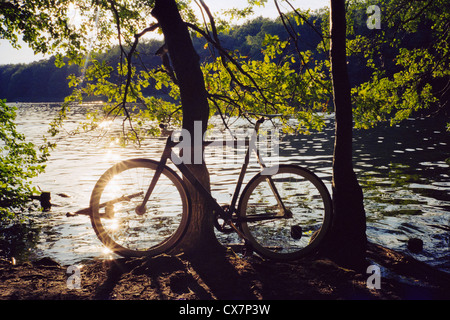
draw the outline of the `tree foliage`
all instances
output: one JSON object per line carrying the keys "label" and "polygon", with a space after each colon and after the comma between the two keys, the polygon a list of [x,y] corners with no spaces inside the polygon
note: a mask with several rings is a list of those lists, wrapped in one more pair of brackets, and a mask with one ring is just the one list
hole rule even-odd
{"label": "tree foliage", "polygon": [[355,106],[354,110],[357,127],[368,128],[381,121],[389,121],[393,124],[418,114],[429,114],[433,113],[448,114],[450,110],[449,100],[450,78],[450,58],[448,51],[450,20],[450,10],[449,1],[441,0],[415,1],[393,0],[377,1],[381,11],[382,24],[380,29],[371,30],[364,28],[362,19],[367,19],[367,15],[361,14],[371,3],[367,1],[352,1],[352,12],[354,16],[351,31],[349,35],[349,48],[353,56],[364,61],[368,76],[367,80],[353,87],[352,93]]}
{"label": "tree foliage", "polygon": [[27,142],[25,136],[17,130],[15,122],[16,116],[15,107],[8,105],[2,100],[0,100],[0,201],[0,221],[14,218],[16,213],[21,212],[29,201],[32,194],[37,191],[31,184],[31,179],[44,171],[44,164],[49,154],[49,143],[37,148],[34,144]]}
{"label": "tree foliage", "polygon": [[[224,115],[241,115],[248,111],[274,112],[295,115],[300,122],[298,126],[286,130],[299,130],[320,129],[321,123],[317,111],[330,111],[330,87],[328,51],[328,14],[326,9],[311,13],[293,9],[275,20],[256,18],[238,26],[231,25],[221,17],[215,25],[218,41],[214,37],[212,25],[205,12],[203,23],[194,16],[192,9],[195,3],[180,0],[179,7],[184,19],[193,26],[192,32],[194,44],[200,56],[209,94],[212,113]],[[145,120],[180,124],[179,91],[169,71],[154,54],[162,45],[161,41],[144,38],[149,26],[155,23],[150,14],[152,3],[119,1],[78,2],[76,6],[69,1],[64,1],[85,23],[77,26],[61,18],[35,25],[22,24],[21,28],[35,34],[50,29],[63,28],[67,33],[59,33],[61,40],[54,42],[53,47],[65,48],[66,59],[57,58],[53,60],[65,71],[52,71],[52,76],[39,72],[49,66],[35,65],[32,71],[24,66],[14,69],[9,66],[0,68],[2,79],[2,97],[21,98],[20,94],[36,99],[42,93],[60,92],[67,96],[69,90],[60,79],[72,72],[68,84],[75,91],[67,101],[103,97],[107,103],[105,114],[127,117],[134,112],[142,125],[150,125]],[[368,128],[382,121],[398,122],[415,114],[429,114],[435,112],[448,112],[449,66],[448,46],[449,26],[448,0],[417,1],[386,0],[377,3],[381,10],[382,29],[368,29],[366,22],[370,16],[367,12],[369,1],[347,1],[349,69],[356,127]],[[244,16],[250,12],[250,7],[243,10],[227,10],[230,17]],[[3,24],[5,34],[13,34],[20,26],[12,27],[8,19]],[[118,105],[124,101],[125,91],[127,105],[140,106],[128,111]],[[43,14],[63,15],[66,11],[51,12],[42,9]],[[37,88],[48,80],[47,91]],[[42,36],[35,36],[31,42],[42,42]],[[43,7],[44,2],[34,1],[36,8]],[[227,50],[226,60],[218,47]],[[134,126],[135,132],[141,132],[138,126]],[[12,42],[18,36],[10,36]],[[150,132],[156,132],[155,126]]]}
{"label": "tree foliage", "polygon": [[19,35],[21,35],[23,40],[37,53],[42,53],[53,52],[59,49],[72,49],[81,44],[82,34],[73,33],[69,24],[68,13],[69,7],[65,1],[57,0],[29,0],[25,1],[15,0],[9,1],[0,1],[0,14],[2,18],[0,25],[0,37],[9,41],[14,47],[19,48]]}

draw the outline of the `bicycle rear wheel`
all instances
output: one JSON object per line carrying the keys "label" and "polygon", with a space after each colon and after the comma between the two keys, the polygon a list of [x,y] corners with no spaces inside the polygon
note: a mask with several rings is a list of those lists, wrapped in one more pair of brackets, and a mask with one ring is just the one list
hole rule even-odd
{"label": "bicycle rear wheel", "polygon": [[[282,260],[291,260],[300,258],[312,252],[319,244],[328,230],[331,221],[332,209],[331,199],[328,190],[321,180],[313,173],[303,168],[293,165],[280,165],[275,174],[267,175],[257,174],[248,184],[244,190],[239,203],[238,211],[240,227],[250,242],[254,250],[263,256],[273,259]],[[286,210],[284,211],[271,186],[271,180]]]}
{"label": "bicycle rear wheel", "polygon": [[101,242],[112,251],[123,256],[151,256],[167,252],[180,240],[186,229],[189,216],[189,199],[183,182],[175,172],[168,167],[164,168],[150,197],[146,204],[145,213],[138,213],[136,209],[142,202],[145,194],[156,171],[158,163],[152,160],[144,159],[132,159],[118,163],[106,171],[97,182],[92,192],[90,202],[92,226]]}

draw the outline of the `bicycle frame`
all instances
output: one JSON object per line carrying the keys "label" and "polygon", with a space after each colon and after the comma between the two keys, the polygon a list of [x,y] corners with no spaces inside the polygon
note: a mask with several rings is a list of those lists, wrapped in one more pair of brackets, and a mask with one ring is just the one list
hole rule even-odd
{"label": "bicycle frame", "polygon": [[[241,168],[234,193],[228,211],[225,211],[223,207],[217,203],[209,191],[205,188],[179,156],[175,154],[172,150],[178,143],[173,141],[171,136],[167,138],[164,150],[157,169],[154,176],[144,197],[142,204],[136,208],[136,213],[141,214],[145,214],[145,206],[169,158],[189,182],[213,207],[213,212],[217,214],[238,233],[241,237],[245,239],[245,237],[239,229],[232,223],[232,215],[236,210],[236,205],[249,162],[251,152],[255,151],[258,163],[265,169],[265,165],[256,146],[256,140],[260,125],[266,120],[263,116],[256,122],[252,136],[248,142],[248,146],[242,167]],[[283,214],[279,215],[270,214],[264,215],[260,215],[254,220],[261,220],[279,218],[290,218],[290,211],[286,209],[270,176],[267,177],[268,181]],[[214,141],[203,141],[203,148],[215,142]]]}

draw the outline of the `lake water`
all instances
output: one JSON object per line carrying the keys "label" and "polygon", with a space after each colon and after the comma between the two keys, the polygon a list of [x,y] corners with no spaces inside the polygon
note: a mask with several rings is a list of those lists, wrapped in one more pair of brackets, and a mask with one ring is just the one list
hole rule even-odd
{"label": "lake water", "polygon": [[[447,159],[450,155],[450,133],[446,132],[444,124],[430,119],[406,120],[401,126],[382,126],[370,130],[354,131],[355,169],[364,192],[367,221],[367,233],[369,240],[399,251],[406,252],[443,270],[450,272],[450,171]],[[35,179],[34,184],[43,190],[51,192],[53,206],[49,212],[34,211],[27,214],[30,218],[26,228],[18,227],[11,232],[13,247],[9,252],[17,258],[33,258],[48,256],[63,264],[73,264],[95,258],[107,258],[111,254],[106,252],[94,233],[88,216],[66,217],[67,212],[73,212],[88,206],[90,194],[96,181],[105,170],[118,161],[129,158],[140,157],[158,159],[165,140],[160,138],[145,140],[140,149],[134,146],[121,147],[109,139],[101,139],[96,132],[75,135],[71,133],[84,118],[85,107],[74,107],[70,113],[63,132],[55,139],[58,144],[47,165],[46,173]],[[331,183],[331,169],[334,138],[333,122],[330,118],[325,131],[305,136],[285,136],[280,139],[279,163],[294,163],[308,168],[321,177],[329,188]],[[224,204],[230,199],[240,166],[240,156],[236,155],[224,165],[219,152],[208,157],[207,163],[211,176],[213,195]],[[34,142],[38,143],[58,109],[55,105],[23,105],[19,108],[17,121],[19,129]],[[416,255],[407,250],[407,241],[411,238],[423,239],[425,249]],[[253,175],[249,173],[247,180]]]}

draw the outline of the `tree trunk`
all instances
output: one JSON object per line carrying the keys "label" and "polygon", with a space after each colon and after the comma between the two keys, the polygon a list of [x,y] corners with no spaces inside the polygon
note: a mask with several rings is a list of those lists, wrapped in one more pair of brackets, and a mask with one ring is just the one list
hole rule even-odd
{"label": "tree trunk", "polygon": [[331,40],[330,47],[331,73],[333,89],[333,99],[335,110],[335,140],[333,162],[333,173],[332,184],[334,217],[331,232],[325,248],[326,255],[339,264],[347,267],[358,268],[364,263],[366,250],[366,231],[365,212],[363,202],[363,194],[353,169],[352,158],[352,130],[353,126],[350,87],[347,69],[346,50],[346,33],[345,0],[331,0],[330,15],[330,24]]}
{"label": "tree trunk", "polygon": [[[162,29],[172,64],[180,89],[183,118],[183,128],[191,134],[192,158],[197,151],[195,162],[202,162],[195,165],[193,160],[189,168],[206,188],[210,190],[209,173],[202,157],[198,157],[198,152],[203,152],[202,148],[194,150],[194,141],[201,141],[206,130],[209,116],[209,108],[203,75],[199,63],[199,57],[195,50],[188,30],[179,13],[175,0],[156,0],[152,14],[158,21]],[[176,249],[194,255],[216,252],[222,247],[214,235],[213,216],[202,196],[186,180],[191,198],[192,208],[192,213],[188,229],[181,243]],[[195,121],[201,121],[201,137],[194,137],[194,127]]]}

